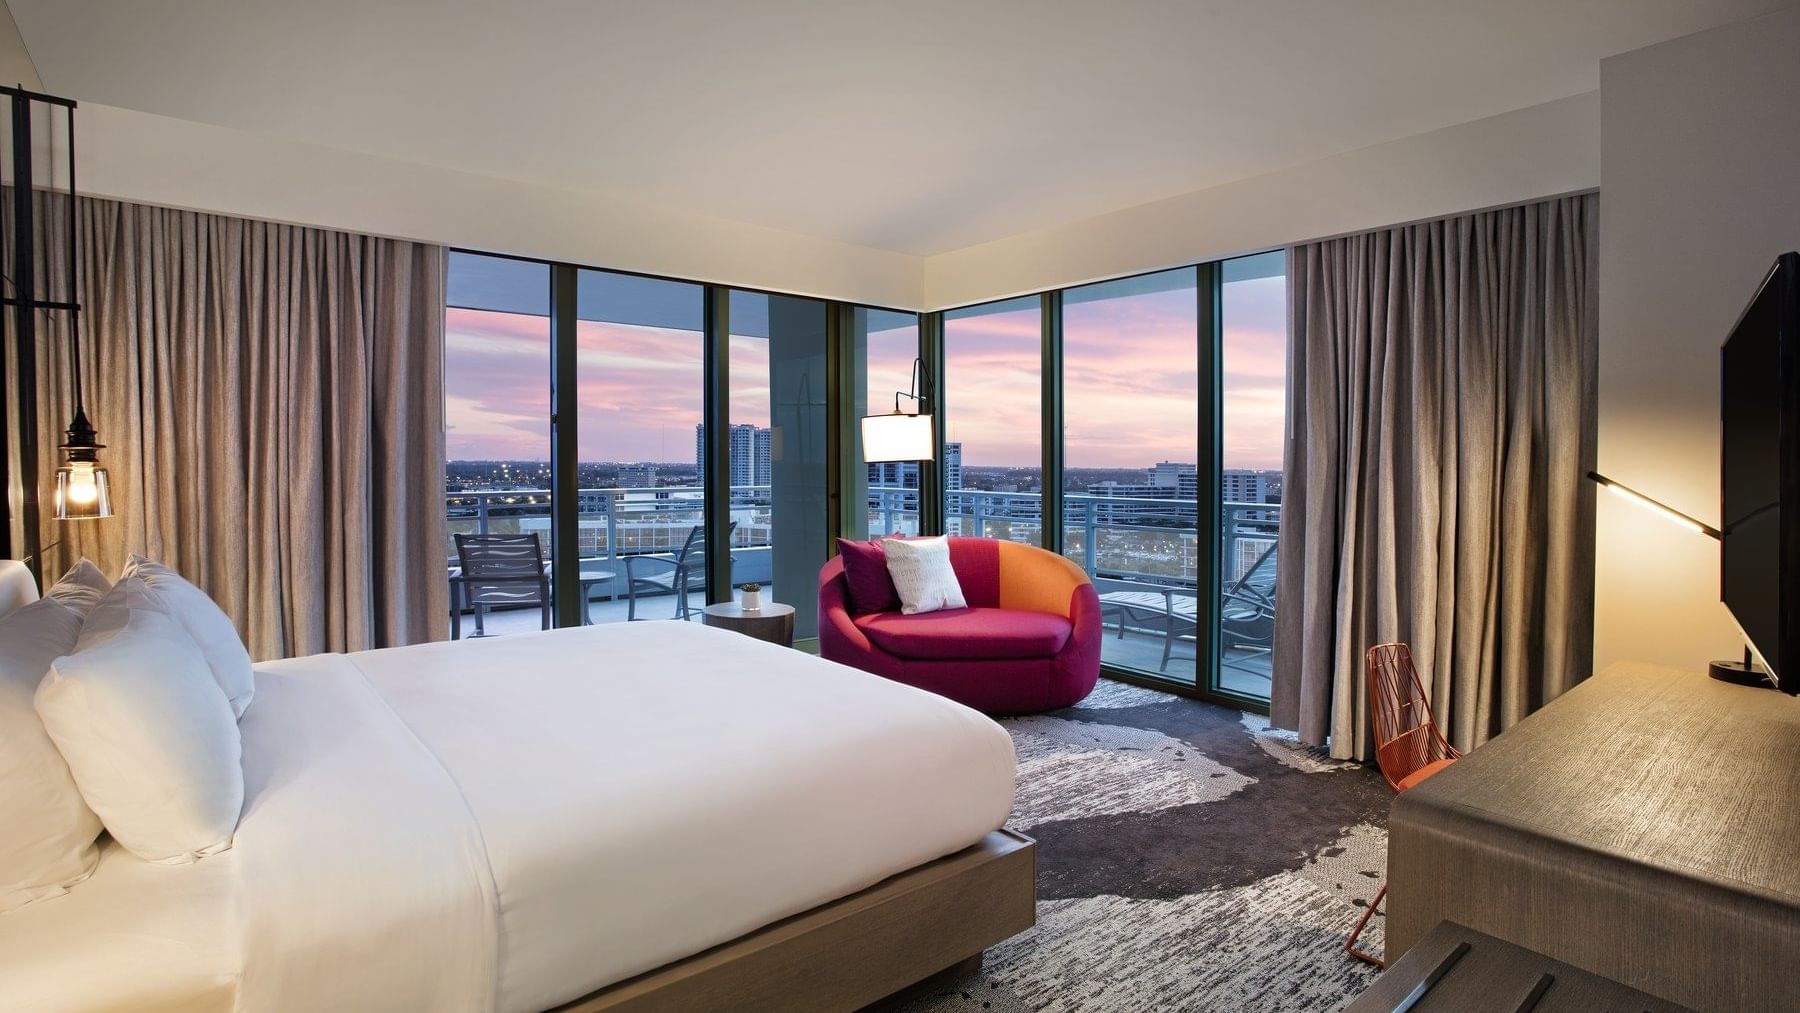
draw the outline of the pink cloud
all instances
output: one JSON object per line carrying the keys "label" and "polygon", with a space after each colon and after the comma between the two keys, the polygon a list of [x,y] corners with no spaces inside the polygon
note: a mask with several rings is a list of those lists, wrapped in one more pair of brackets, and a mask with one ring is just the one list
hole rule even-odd
{"label": "pink cloud", "polygon": [[[1065,453],[1073,467],[1145,467],[1161,459],[1195,461],[1197,375],[1193,293],[1179,290],[1094,302],[1070,302],[1065,310]],[[703,338],[697,331],[584,321],[577,327],[581,460],[691,461],[694,430],[702,416]],[[446,315],[447,448],[451,459],[548,459],[549,337],[546,317],[451,308]],[[1032,467],[1040,462],[1039,317],[1035,309],[946,320],[946,439],[963,441],[965,463]],[[1282,278],[1234,282],[1224,288],[1222,352],[1226,467],[1279,467],[1285,435],[1285,286]],[[867,411],[889,411],[895,390],[908,390],[917,342],[916,327],[871,333],[868,346]],[[731,337],[731,419],[740,423],[769,425],[768,344],[764,338]]]}

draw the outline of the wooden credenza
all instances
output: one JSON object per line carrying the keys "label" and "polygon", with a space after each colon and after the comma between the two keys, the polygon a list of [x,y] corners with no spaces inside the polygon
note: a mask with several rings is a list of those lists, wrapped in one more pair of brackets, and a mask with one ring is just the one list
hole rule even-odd
{"label": "wooden credenza", "polygon": [[1387,947],[1393,961],[1441,921],[1455,922],[1676,1003],[1702,1010],[1800,1010],[1800,698],[1717,682],[1700,673],[1621,663],[1594,677],[1394,802],[1390,821]]}

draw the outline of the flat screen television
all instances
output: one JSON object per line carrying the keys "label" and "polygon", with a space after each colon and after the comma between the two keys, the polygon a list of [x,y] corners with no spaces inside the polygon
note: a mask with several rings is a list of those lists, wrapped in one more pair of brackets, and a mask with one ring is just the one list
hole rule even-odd
{"label": "flat screen television", "polygon": [[1782,691],[1800,695],[1800,497],[1800,255],[1792,252],[1779,257],[1722,347],[1721,550],[1721,597],[1756,659]]}

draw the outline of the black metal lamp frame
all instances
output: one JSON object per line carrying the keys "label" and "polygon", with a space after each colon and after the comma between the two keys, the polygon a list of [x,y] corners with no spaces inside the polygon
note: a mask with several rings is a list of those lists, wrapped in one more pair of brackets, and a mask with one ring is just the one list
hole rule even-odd
{"label": "black metal lamp frame", "polygon": [[[10,248],[0,243],[0,272],[10,283],[11,295],[0,299],[0,304],[13,309],[14,376],[0,382],[0,417],[7,415],[5,399],[11,399],[16,425],[15,458],[0,452],[0,480],[6,487],[5,501],[0,504],[0,558],[22,558],[41,585],[40,481],[37,407],[36,314],[38,310],[69,312],[72,337],[79,332],[74,124],[75,100],[0,85],[0,94],[11,106],[10,142],[12,229]],[[68,186],[66,299],[52,300],[37,299],[37,273],[33,247],[36,231],[33,129],[33,105],[42,104],[64,111],[67,131]],[[81,405],[81,373],[79,340],[73,341],[76,412],[61,446],[70,461],[94,461],[101,447]],[[15,521],[20,525],[17,540],[13,529]]]}

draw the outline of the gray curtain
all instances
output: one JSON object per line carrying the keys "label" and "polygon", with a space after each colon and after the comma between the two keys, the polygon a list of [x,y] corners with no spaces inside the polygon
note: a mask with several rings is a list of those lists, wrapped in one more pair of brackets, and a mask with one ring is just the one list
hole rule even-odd
{"label": "gray curtain", "polygon": [[[82,197],[76,204],[86,408],[105,445],[115,516],[102,521],[44,522],[44,543],[61,539],[57,552],[46,554],[46,573],[84,554],[114,573],[132,551],[162,560],[199,584],[230,614],[257,659],[380,647],[443,638],[447,622],[442,373],[446,257],[442,247]],[[70,415],[70,358],[63,314],[40,316],[41,469],[47,488],[57,460],[55,444]],[[60,294],[65,279],[67,199],[40,195],[39,264],[48,267],[41,291]]]}
{"label": "gray curtain", "polygon": [[1451,743],[1466,750],[1492,737],[1586,677],[1592,661],[1593,488],[1585,479],[1595,448],[1597,198],[1589,194],[1298,246],[1290,249],[1290,428],[1280,540],[1272,720],[1343,759],[1372,757],[1363,655],[1371,644],[1409,642],[1438,719]]}

